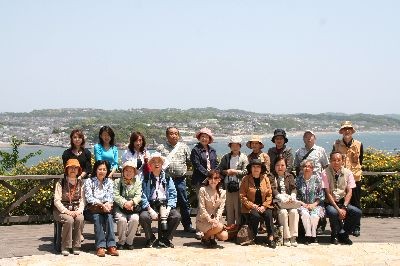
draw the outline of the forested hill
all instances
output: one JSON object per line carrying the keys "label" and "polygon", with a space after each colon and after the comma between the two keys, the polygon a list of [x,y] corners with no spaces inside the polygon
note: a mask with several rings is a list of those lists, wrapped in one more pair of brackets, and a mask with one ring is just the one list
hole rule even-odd
{"label": "forested hill", "polygon": [[0,141],[6,141],[10,134],[18,136],[26,141],[42,143],[49,135],[54,139],[64,138],[74,128],[81,128],[85,130],[89,141],[96,142],[99,128],[103,125],[110,125],[115,130],[118,140],[127,140],[131,130],[141,131],[150,139],[159,142],[164,136],[166,127],[172,125],[179,127],[183,135],[192,136],[195,130],[205,126],[209,127],[218,135],[245,134],[259,134],[272,133],[275,128],[283,128],[289,131],[302,131],[306,129],[311,129],[317,131],[337,131],[341,121],[351,120],[359,131],[369,131],[400,130],[400,115],[393,114],[387,115],[357,114],[330,113],[312,114],[284,114],[256,113],[236,109],[224,110],[210,108],[195,108],[184,110],[171,108],[165,109],[140,109],[118,110],[86,109],[49,109],[37,110],[27,113],[0,113]]}

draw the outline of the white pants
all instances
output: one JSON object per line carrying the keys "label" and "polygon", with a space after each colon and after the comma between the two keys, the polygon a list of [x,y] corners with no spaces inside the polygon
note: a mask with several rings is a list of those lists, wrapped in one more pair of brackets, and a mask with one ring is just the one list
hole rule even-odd
{"label": "white pants", "polygon": [[305,231],[305,236],[312,237],[316,237],[316,232],[319,220],[320,217],[317,215],[310,215],[309,211],[305,210],[302,210],[300,214]]}
{"label": "white pants", "polygon": [[[131,245],[133,244],[133,240],[138,227],[139,221],[139,215],[137,214],[127,215],[117,211],[115,214],[115,217],[117,221],[117,226],[118,244],[122,245],[127,244],[127,245]],[[129,222],[128,219],[129,215],[130,217]]]}
{"label": "white pants", "polygon": [[283,226],[283,238],[287,238],[296,237],[298,236],[298,227],[299,217],[298,210],[296,209],[280,209],[278,213],[278,217],[280,225]]}

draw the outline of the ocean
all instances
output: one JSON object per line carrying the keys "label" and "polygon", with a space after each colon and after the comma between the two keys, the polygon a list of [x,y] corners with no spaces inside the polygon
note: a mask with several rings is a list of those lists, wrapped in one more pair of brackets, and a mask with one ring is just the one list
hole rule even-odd
{"label": "ocean", "polygon": [[[354,134],[354,138],[360,140],[363,144],[365,149],[369,147],[388,152],[400,152],[400,132],[394,131],[390,132],[362,132]],[[31,152],[42,150],[42,154],[31,158],[27,163],[28,166],[36,165],[39,161],[44,160],[50,157],[61,156],[65,148],[61,147],[56,147],[36,145],[30,146],[27,145],[20,147],[20,155],[23,156]],[[328,155],[335,140],[342,136],[337,133],[316,133],[317,138],[316,144],[325,148]],[[222,156],[229,151],[229,147],[227,145],[229,138],[218,138],[211,145],[216,149],[218,156]],[[299,148],[304,146],[301,134],[292,135],[288,134],[289,142],[286,144],[291,147],[295,151]],[[264,151],[266,152],[268,148],[273,146],[271,140],[271,136],[262,139],[265,146]],[[251,151],[244,145],[248,139],[243,139],[242,151],[246,153]],[[2,150],[11,151],[11,148],[0,148]],[[120,150],[119,156],[121,157],[124,151]],[[188,145],[191,149],[194,145],[193,143]],[[150,152],[154,152],[151,149]]]}

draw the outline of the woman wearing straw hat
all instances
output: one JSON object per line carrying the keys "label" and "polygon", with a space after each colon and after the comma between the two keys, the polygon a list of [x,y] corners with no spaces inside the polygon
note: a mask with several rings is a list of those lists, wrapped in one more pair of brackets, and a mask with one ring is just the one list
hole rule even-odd
{"label": "woman wearing straw hat", "polygon": [[241,147],[241,143],[242,139],[238,136],[234,136],[230,138],[228,145],[230,147],[231,151],[223,156],[219,165],[218,168],[220,172],[224,178],[224,186],[226,190],[226,216],[227,224],[230,225],[235,224],[240,225],[240,207],[239,188],[242,177],[246,174],[246,167],[248,163],[248,160],[246,155],[240,151]]}
{"label": "woman wearing straw hat", "polygon": [[83,211],[85,203],[84,191],[82,182],[83,181],[77,178],[82,172],[78,159],[70,159],[66,162],[65,171],[65,177],[61,180],[57,182],[55,187],[53,216],[56,221],[63,223],[61,239],[61,251],[62,255],[67,256],[69,255],[71,250],[76,255],[80,254],[81,240],[81,233],[84,223]]}
{"label": "woman wearing straw hat", "polygon": [[270,158],[268,154],[263,152],[262,150],[264,147],[264,145],[260,136],[256,135],[254,135],[248,142],[247,140],[246,146],[250,149],[252,149],[252,151],[248,156],[248,161],[250,162],[255,159],[260,159],[266,167],[266,170],[268,174],[270,171]]}
{"label": "woman wearing straw hat", "polygon": [[115,216],[117,223],[117,228],[118,242],[117,246],[119,250],[126,248],[126,249],[131,250],[133,249],[133,242],[139,223],[139,218],[140,206],[142,191],[142,184],[140,179],[138,176],[136,161],[127,161],[123,164],[122,171],[122,177],[114,181],[114,203],[116,204],[115,212]]}

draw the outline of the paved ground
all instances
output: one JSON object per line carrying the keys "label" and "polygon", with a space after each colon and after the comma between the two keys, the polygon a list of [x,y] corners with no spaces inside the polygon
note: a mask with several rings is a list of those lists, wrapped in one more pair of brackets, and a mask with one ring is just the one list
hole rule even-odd
{"label": "paved ground", "polygon": [[371,217],[362,219],[362,235],[358,238],[351,237],[354,242],[353,246],[329,245],[329,226],[324,235],[320,236],[320,244],[307,246],[300,244],[297,248],[278,247],[274,250],[270,249],[262,244],[242,247],[230,242],[220,243],[217,249],[205,249],[190,234],[184,233],[180,227],[173,241],[175,249],[144,249],[144,237],[138,237],[135,242],[136,249],[132,251],[120,251],[120,256],[100,258],[94,255],[94,245],[93,224],[86,224],[84,231],[85,241],[82,247],[83,252],[78,256],[72,256],[64,257],[54,253],[52,244],[53,234],[53,224],[0,226],[0,234],[2,238],[0,245],[0,265],[86,265],[181,265],[232,265],[273,263],[273,265],[381,265],[400,265],[400,218],[376,218]]}

